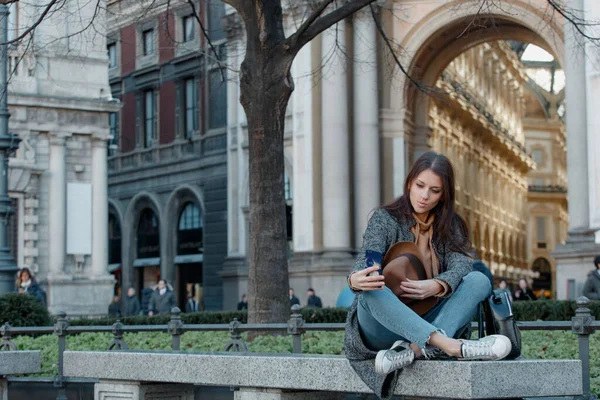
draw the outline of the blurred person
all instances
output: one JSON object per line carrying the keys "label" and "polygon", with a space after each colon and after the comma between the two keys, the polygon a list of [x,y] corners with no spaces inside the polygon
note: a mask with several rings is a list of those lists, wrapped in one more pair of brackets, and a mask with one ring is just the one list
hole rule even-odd
{"label": "blurred person", "polygon": [[498,289],[507,293],[508,297],[512,302],[513,298],[511,291],[508,287],[507,283],[505,280],[501,280],[498,286]]}
{"label": "blurred person", "polygon": [[152,296],[157,287],[157,283],[152,283],[151,285],[143,289],[141,295],[141,315],[148,315],[149,311],[154,311],[149,308],[149,307]]}
{"label": "blurred person", "polygon": [[308,307],[322,308],[323,307],[322,303],[321,298],[316,295],[314,290],[313,288],[309,288],[307,292],[308,295],[307,304]]}
{"label": "blurred person", "polygon": [[537,300],[537,298],[533,292],[531,288],[529,288],[527,281],[522,277],[519,281],[519,288],[515,291],[513,296],[515,301],[526,301]]}
{"label": "blurred person", "polygon": [[169,315],[172,309],[176,304],[174,293],[170,290],[168,288],[166,280],[162,279],[158,282],[157,289],[153,293],[149,305],[149,310],[148,315],[151,316],[155,314],[164,315]]}
{"label": "blurred person", "polygon": [[295,296],[293,287],[292,289],[291,287],[289,290],[290,306],[296,305],[300,305],[300,303],[299,299]]}
{"label": "blurred person", "polygon": [[243,294],[241,298],[241,300],[237,305],[237,310],[247,310],[248,308],[247,295],[245,294]]}
{"label": "blurred person", "polygon": [[141,310],[140,302],[133,287],[130,287],[127,292],[127,296],[124,300],[124,303],[122,309],[123,316],[138,316]]}
{"label": "blurred person", "polygon": [[588,275],[587,279],[584,286],[583,293],[584,296],[591,300],[600,300],[600,255],[595,257],[594,262],[595,270],[591,271]]}
{"label": "blurred person", "polygon": [[118,296],[114,296],[113,299],[108,308],[108,316],[110,317],[117,318],[121,316],[121,311],[120,307],[119,298]]}
{"label": "blurred person", "polygon": [[199,304],[197,300],[189,293],[188,292],[187,299],[187,300],[185,308],[185,312],[187,313],[198,312],[199,310]]}
{"label": "blurred person", "polygon": [[19,294],[28,294],[32,296],[41,304],[45,306],[46,304],[46,298],[45,293],[39,285],[33,275],[30,269],[25,267],[20,270],[18,274],[17,285],[17,290]]}

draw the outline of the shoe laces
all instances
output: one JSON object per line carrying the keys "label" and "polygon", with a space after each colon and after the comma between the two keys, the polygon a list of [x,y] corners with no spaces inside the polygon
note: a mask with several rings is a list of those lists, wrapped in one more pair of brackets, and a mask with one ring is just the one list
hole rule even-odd
{"label": "shoe laces", "polygon": [[394,363],[402,363],[409,359],[410,359],[410,353],[413,351],[409,348],[404,346],[398,346],[389,350],[386,355],[388,359]]}
{"label": "shoe laces", "polygon": [[434,359],[446,358],[449,357],[445,352],[437,347],[428,345],[426,345],[422,350],[422,354],[424,358],[429,360]]}
{"label": "shoe laces", "polygon": [[479,357],[483,356],[487,356],[491,357],[495,356],[492,349],[493,342],[488,341],[484,340],[466,340],[462,342],[461,351],[463,358]]}

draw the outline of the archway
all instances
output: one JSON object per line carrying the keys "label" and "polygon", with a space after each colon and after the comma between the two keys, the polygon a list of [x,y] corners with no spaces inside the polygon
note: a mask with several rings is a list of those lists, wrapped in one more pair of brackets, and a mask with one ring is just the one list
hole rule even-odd
{"label": "archway", "polygon": [[160,226],[158,216],[152,208],[144,208],[140,214],[136,230],[136,258],[133,265],[137,272],[137,285],[139,289],[149,287],[155,283],[161,278],[160,263]]}
{"label": "archway", "polygon": [[[428,88],[436,88],[434,95],[421,91],[400,72],[392,75],[399,90],[389,90],[389,102],[383,101],[384,106],[397,111],[403,121],[403,134],[409,156],[406,163],[411,163],[424,151],[432,149],[446,153],[453,163],[460,163],[459,157],[452,157],[462,153],[469,171],[471,163],[480,165],[471,177],[475,185],[464,184],[469,193],[457,193],[457,198],[468,199],[469,212],[486,218],[483,240],[492,269],[499,272],[503,263],[519,268],[527,268],[525,241],[527,229],[521,203],[525,204],[527,197],[527,173],[535,164],[525,147],[525,131],[523,126],[514,124],[514,119],[524,117],[523,91],[531,90],[529,81],[533,80],[521,58],[527,44],[533,44],[548,51],[558,63],[562,64],[564,53],[562,23],[561,19],[551,20],[542,6],[545,2],[513,0],[500,6],[491,4],[485,15],[476,16],[479,11],[476,4],[467,5],[460,1],[445,1],[415,10],[411,17],[411,26],[398,22],[396,39],[404,51],[401,60],[411,79]],[[470,91],[469,82],[483,90],[479,92]],[[498,98],[485,95],[499,93]],[[497,81],[481,79],[487,76]],[[472,194],[472,187],[479,188]],[[484,153],[484,158],[476,155]]]}
{"label": "archway", "polygon": [[552,293],[552,268],[550,262],[546,258],[540,257],[535,259],[532,265],[532,271],[539,273],[539,276],[533,280],[532,288],[539,299],[543,292],[545,298],[550,298]]}
{"label": "archway", "polygon": [[122,241],[121,222],[118,215],[109,206],[108,225],[108,271],[115,276],[115,288],[114,295],[119,297],[121,293],[122,281]]}
{"label": "archway", "polygon": [[[203,267],[204,255],[203,222],[201,210],[194,202],[188,202],[183,207],[178,220],[177,235],[177,248],[174,262],[177,267],[177,288],[179,305],[184,307],[183,309],[188,312],[193,312],[204,310],[204,284]],[[194,299],[196,302],[189,302],[189,299]]]}

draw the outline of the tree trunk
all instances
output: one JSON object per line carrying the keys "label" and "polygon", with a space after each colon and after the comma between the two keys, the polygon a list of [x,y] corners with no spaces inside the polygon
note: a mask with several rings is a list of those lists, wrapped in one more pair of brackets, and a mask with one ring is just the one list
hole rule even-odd
{"label": "tree trunk", "polygon": [[249,158],[249,229],[250,241],[248,257],[249,275],[248,279],[249,323],[285,322],[289,318],[290,312],[288,290],[289,286],[287,256],[286,222],[284,192],[284,160],[283,141],[285,113],[293,88],[292,78],[290,74],[291,58],[285,52],[274,56],[272,50],[256,49],[247,52],[241,69],[240,100],[246,112],[248,124]]}

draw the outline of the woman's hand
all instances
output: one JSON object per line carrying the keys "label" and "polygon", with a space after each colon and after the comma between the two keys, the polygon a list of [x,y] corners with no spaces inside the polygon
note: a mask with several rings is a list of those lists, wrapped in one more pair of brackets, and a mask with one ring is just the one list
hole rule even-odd
{"label": "woman's hand", "polygon": [[372,272],[379,271],[380,267],[379,265],[374,265],[374,266],[361,270],[355,272],[350,275],[350,286],[356,290],[366,291],[375,290],[383,290],[385,284],[383,275],[375,274],[372,277],[367,275]]}
{"label": "woman's hand", "polygon": [[438,294],[444,290],[443,286],[437,281],[432,279],[426,280],[412,280],[408,279],[401,283],[401,289],[405,292],[400,297],[421,300]]}

